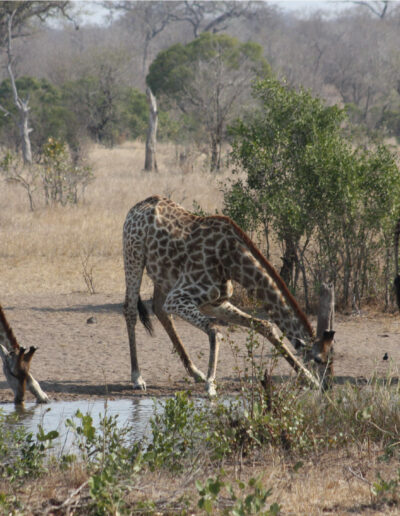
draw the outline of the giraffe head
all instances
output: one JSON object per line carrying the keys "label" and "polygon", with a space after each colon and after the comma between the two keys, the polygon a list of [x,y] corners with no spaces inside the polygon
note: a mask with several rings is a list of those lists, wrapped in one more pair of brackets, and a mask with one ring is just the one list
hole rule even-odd
{"label": "giraffe head", "polygon": [[15,404],[22,404],[24,400],[27,381],[29,374],[30,365],[33,355],[37,349],[32,345],[27,353],[24,347],[15,348],[11,351],[8,351],[4,346],[0,344],[0,356],[3,362],[3,369],[9,385],[14,393],[14,400]]}
{"label": "giraffe head", "polygon": [[331,384],[333,376],[334,340],[335,331],[331,330],[325,330],[320,337],[315,337],[311,343],[307,345],[303,340],[296,338],[291,340],[296,350],[302,350],[303,355],[305,362],[315,361],[316,369],[320,378],[322,379],[321,387],[324,391],[329,388]]}
{"label": "giraffe head", "polygon": [[311,355],[315,362],[320,365],[328,365],[332,360],[334,339],[335,331],[331,330],[325,330],[321,337],[317,337],[314,342],[311,351]]}

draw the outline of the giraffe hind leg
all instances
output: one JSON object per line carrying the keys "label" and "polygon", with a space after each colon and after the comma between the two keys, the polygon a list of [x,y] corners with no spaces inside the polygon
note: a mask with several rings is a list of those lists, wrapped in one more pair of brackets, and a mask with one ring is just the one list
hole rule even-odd
{"label": "giraffe hind leg", "polygon": [[163,309],[163,305],[165,300],[165,296],[156,285],[155,287],[153,297],[153,310],[155,314],[164,328],[173,344],[174,348],[177,352],[182,361],[185,368],[189,374],[193,377],[196,382],[206,382],[206,376],[194,365],[187,352],[179,336],[176,331],[172,318]]}
{"label": "giraffe hind leg", "polygon": [[124,307],[124,315],[126,323],[129,340],[131,367],[131,378],[135,389],[146,390],[146,384],[141,374],[138,362],[136,342],[136,334],[135,329],[139,310],[141,313],[140,315],[143,320],[143,305],[139,297],[140,289],[144,267],[144,255],[140,246],[135,246],[124,240],[124,259],[125,269],[126,291]]}

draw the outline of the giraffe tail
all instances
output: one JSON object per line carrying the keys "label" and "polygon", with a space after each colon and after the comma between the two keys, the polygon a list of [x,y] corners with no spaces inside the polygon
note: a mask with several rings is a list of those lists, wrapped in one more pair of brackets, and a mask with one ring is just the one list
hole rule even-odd
{"label": "giraffe tail", "polygon": [[150,335],[153,335],[153,327],[152,323],[150,319],[149,313],[145,305],[139,295],[137,307],[138,307],[138,312],[140,320]]}

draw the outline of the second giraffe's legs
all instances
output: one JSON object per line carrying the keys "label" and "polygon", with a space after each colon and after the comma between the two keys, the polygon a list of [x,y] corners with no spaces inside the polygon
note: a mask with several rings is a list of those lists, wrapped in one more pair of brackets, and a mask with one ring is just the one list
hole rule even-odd
{"label": "second giraffe's legs", "polygon": [[235,324],[250,328],[253,326],[255,331],[267,338],[290,364],[296,372],[301,373],[314,386],[319,387],[319,382],[310,372],[293,354],[282,341],[272,324],[267,321],[255,318],[240,310],[230,303],[226,301],[217,306],[211,305],[206,305],[202,307],[202,312],[210,316],[215,317],[231,324]]}
{"label": "second giraffe's legs", "polygon": [[176,331],[172,318],[172,317],[163,310],[163,306],[166,296],[160,291],[158,287],[155,287],[153,297],[153,311],[163,326],[171,340],[175,349],[182,361],[185,368],[190,375],[194,378],[196,382],[202,381],[206,381],[206,377],[193,363]]}

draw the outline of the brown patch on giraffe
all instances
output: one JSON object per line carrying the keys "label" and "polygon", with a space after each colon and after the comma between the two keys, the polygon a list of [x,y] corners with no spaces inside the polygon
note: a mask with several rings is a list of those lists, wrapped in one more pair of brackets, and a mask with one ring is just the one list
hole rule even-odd
{"label": "brown patch on giraffe", "polygon": [[19,345],[15,336],[12,330],[7,321],[1,305],[0,306],[0,325],[3,326],[4,330],[5,330],[6,336],[13,349],[16,351],[19,349]]}

